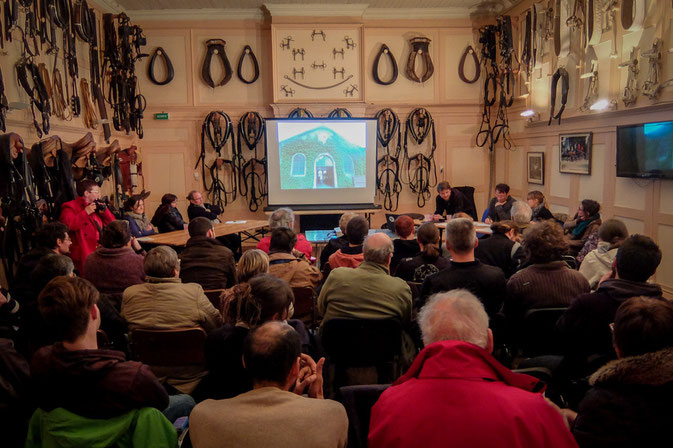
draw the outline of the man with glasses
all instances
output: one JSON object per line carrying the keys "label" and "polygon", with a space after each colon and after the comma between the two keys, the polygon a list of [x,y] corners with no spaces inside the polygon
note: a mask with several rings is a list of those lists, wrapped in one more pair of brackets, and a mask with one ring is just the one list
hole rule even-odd
{"label": "man with glasses", "polygon": [[100,188],[96,182],[87,179],[78,182],[76,189],[79,197],[62,205],[61,214],[59,220],[67,225],[70,229],[70,235],[72,239],[72,245],[70,249],[70,255],[80,276],[84,274],[84,263],[88,255],[96,249],[100,235],[104,226],[116,219],[104,202],[100,201]]}

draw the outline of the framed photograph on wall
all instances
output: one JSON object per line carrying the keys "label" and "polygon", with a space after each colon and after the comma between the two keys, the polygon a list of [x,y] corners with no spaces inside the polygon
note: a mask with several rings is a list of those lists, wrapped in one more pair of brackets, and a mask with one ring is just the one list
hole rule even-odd
{"label": "framed photograph on wall", "polygon": [[578,133],[576,134],[570,134],[560,135],[559,153],[559,171],[562,173],[567,173],[591,175],[592,133]]}
{"label": "framed photograph on wall", "polygon": [[528,152],[527,155],[528,179],[528,183],[537,184],[544,184],[544,152]]}

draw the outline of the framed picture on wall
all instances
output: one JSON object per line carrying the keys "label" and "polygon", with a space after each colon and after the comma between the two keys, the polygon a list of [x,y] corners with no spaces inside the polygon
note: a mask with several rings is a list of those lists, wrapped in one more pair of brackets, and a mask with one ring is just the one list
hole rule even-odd
{"label": "framed picture on wall", "polygon": [[528,152],[527,155],[528,177],[528,183],[537,184],[544,184],[544,152]]}
{"label": "framed picture on wall", "polygon": [[587,175],[591,174],[592,133],[579,133],[575,134],[568,134],[560,135],[559,153],[559,172],[564,173],[583,174]]}

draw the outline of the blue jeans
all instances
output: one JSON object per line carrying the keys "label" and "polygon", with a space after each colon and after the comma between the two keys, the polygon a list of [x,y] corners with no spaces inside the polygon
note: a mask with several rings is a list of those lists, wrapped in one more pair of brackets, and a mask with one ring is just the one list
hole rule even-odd
{"label": "blue jeans", "polygon": [[194,399],[190,395],[184,394],[177,395],[169,395],[169,406],[162,412],[169,421],[173,422],[179,418],[185,416],[189,416],[189,415],[196,404]]}

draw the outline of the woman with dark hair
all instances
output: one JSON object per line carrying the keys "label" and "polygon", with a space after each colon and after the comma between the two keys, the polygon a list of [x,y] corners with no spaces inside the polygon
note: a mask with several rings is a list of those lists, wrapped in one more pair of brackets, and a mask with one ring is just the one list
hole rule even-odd
{"label": "woman with dark hair", "polygon": [[151,235],[156,233],[149,219],[145,213],[145,207],[144,200],[150,193],[141,193],[141,194],[131,196],[124,204],[124,212],[125,220],[129,222],[130,230],[132,236],[137,238]]}
{"label": "woman with dark hair", "polygon": [[600,227],[597,234],[598,240],[597,248],[591,251],[584,257],[580,266],[579,270],[588,280],[592,289],[596,288],[601,277],[611,271],[619,247],[629,235],[626,225],[620,220],[616,219],[608,219]]}
{"label": "woman with dark hair", "polygon": [[230,398],[252,389],[252,383],[242,363],[243,341],[251,329],[268,321],[288,319],[294,298],[292,291],[288,284],[283,280],[268,274],[260,274],[234,287],[233,299],[228,301],[223,311],[225,324],[208,335],[205,348],[206,361],[209,372],[203,379],[193,394],[198,402],[207,398],[218,399]]}
{"label": "woman with dark hair", "polygon": [[162,196],[161,204],[157,209],[150,223],[157,227],[159,233],[164,233],[179,230],[184,230],[187,224],[185,222],[177,207],[177,196],[169,193]]}
{"label": "woman with dark hair", "polygon": [[441,256],[439,245],[439,232],[436,226],[432,223],[427,222],[420,226],[417,232],[416,236],[420,249],[420,254],[401,260],[394,275],[407,281],[422,283],[426,277],[447,268],[450,264],[449,260]]}
{"label": "woman with dark hair", "polygon": [[131,236],[128,220],[116,220],[106,226],[103,230],[100,241],[100,246],[91,254],[87,258],[85,265],[85,278],[91,282],[102,294],[108,294],[111,300],[120,306],[122,295],[125,289],[133,285],[145,283],[144,258],[142,249],[135,238]]}
{"label": "woman with dark hair", "polygon": [[585,276],[570,268],[560,259],[567,249],[567,245],[560,225],[551,221],[541,221],[529,227],[523,241],[523,245],[531,265],[515,273],[509,280],[507,284],[507,296],[504,306],[504,311],[507,318],[515,327],[519,320],[523,318],[526,312],[535,308],[567,307],[573,299],[579,295],[591,291]]}
{"label": "woman with dark hair", "polygon": [[584,199],[581,203],[575,216],[572,220],[566,221],[563,227],[566,233],[570,254],[576,256],[591,236],[597,232],[601,224],[600,212],[600,203],[590,199]]}
{"label": "woman with dark hair", "polygon": [[475,249],[475,257],[483,263],[493,266],[499,267],[504,273],[506,278],[511,277],[520,267],[525,259],[525,253],[520,243],[520,231],[518,226],[511,220],[493,222],[491,225],[492,235],[485,238],[480,239],[478,245]]}
{"label": "woman with dark hair", "polygon": [[527,203],[531,208],[533,212],[532,216],[531,221],[540,221],[545,220],[554,219],[553,215],[547,207],[546,200],[544,194],[538,190],[534,190],[529,192],[527,196]]}

